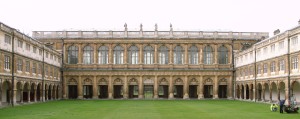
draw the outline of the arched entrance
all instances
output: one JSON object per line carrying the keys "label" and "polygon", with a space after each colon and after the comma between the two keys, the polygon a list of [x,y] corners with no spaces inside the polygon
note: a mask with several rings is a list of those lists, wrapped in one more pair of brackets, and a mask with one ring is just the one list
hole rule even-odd
{"label": "arched entrance", "polygon": [[123,97],[123,82],[120,78],[116,78],[118,79],[115,79],[113,85],[114,83],[113,88],[113,95],[114,99],[124,98]]}
{"label": "arched entrance", "polygon": [[30,101],[32,102],[36,101],[35,94],[35,88],[36,90],[35,85],[34,83],[31,84],[30,93]]}
{"label": "arched entrance", "polygon": [[196,78],[192,78],[191,80],[190,78],[189,85],[189,98],[198,98],[198,80]]}
{"label": "arched entrance", "polygon": [[244,94],[245,90],[245,87],[242,83],[241,85],[241,99],[245,99],[245,92]]}
{"label": "arched entrance", "polygon": [[51,84],[48,86],[48,100],[52,100],[52,88],[53,88]]}
{"label": "arched entrance", "polygon": [[263,93],[265,101],[269,101],[270,99],[271,92],[270,91],[270,87],[268,83],[265,83],[264,85],[265,87],[264,89],[265,91],[264,95]]}
{"label": "arched entrance", "polygon": [[92,98],[93,94],[92,80],[88,78],[86,78],[83,82],[83,98],[89,99]]}
{"label": "arched entrance", "polygon": [[300,101],[300,83],[297,81],[293,81],[291,87],[291,93],[294,99],[295,98],[297,102],[298,105]]}
{"label": "arched entrance", "polygon": [[236,90],[236,98],[239,99],[240,99],[240,92],[241,88],[240,85],[237,85]]}
{"label": "arched entrance", "polygon": [[145,79],[143,82],[144,86],[144,98],[147,99],[152,99],[154,96],[154,85],[153,87],[154,81],[153,80],[148,78],[149,79]]}
{"label": "arched entrance", "polygon": [[258,88],[257,93],[257,100],[260,101],[262,100],[262,87],[261,83],[258,83],[257,86],[257,90]]}
{"label": "arched entrance", "polygon": [[105,78],[101,78],[98,82],[98,97],[102,99],[104,99],[108,98],[108,82]]}
{"label": "arched entrance", "polygon": [[246,98],[247,100],[250,99],[250,88],[248,84],[245,85],[246,89]]}
{"label": "arched entrance", "polygon": [[158,90],[158,94],[159,98],[163,98],[167,99],[168,98],[169,88],[169,84],[168,86],[169,83],[167,79],[165,78],[163,78],[159,80],[158,85],[159,85]]}
{"label": "arched entrance", "polygon": [[183,80],[179,78],[177,78],[174,83],[174,98],[183,98]]}
{"label": "arched entrance", "polygon": [[132,78],[128,81],[129,85],[129,90],[128,95],[130,99],[134,98],[138,98],[138,80],[134,78]]}
{"label": "arched entrance", "polygon": [[224,78],[219,80],[218,95],[219,98],[227,98],[227,79]]}
{"label": "arched entrance", "polygon": [[23,92],[23,102],[30,102],[30,86],[28,82],[27,81],[24,85]]}
{"label": "arched entrance", "polygon": [[271,89],[271,94],[272,92],[270,101],[275,101],[273,100],[277,101],[278,99],[278,93],[277,86],[275,82],[272,82],[271,85],[272,89],[271,87],[272,91]]}
{"label": "arched entrance", "polygon": [[23,86],[21,82],[17,82],[17,88],[16,97],[16,101],[20,103],[23,103],[23,96],[22,98],[23,92]]}
{"label": "arched entrance", "polygon": [[213,98],[213,80],[209,78],[205,80],[204,83],[204,98]]}
{"label": "arched entrance", "polygon": [[285,83],[284,82],[280,82],[279,84],[279,88],[278,88],[279,90],[278,93],[279,91],[278,100],[284,100],[285,98]]}
{"label": "arched entrance", "polygon": [[36,89],[37,93],[36,92],[37,95],[37,101],[42,101],[42,84],[40,83],[38,83],[37,87],[37,91]]}
{"label": "arched entrance", "polygon": [[11,100],[10,96],[11,90],[11,83],[8,81],[4,81],[2,85],[2,102],[5,103],[10,103],[11,101],[9,100]]}
{"label": "arched entrance", "polygon": [[68,80],[68,98],[71,99],[77,99],[78,97],[78,91],[77,86],[78,88],[77,84],[78,85],[76,80],[72,78]]}

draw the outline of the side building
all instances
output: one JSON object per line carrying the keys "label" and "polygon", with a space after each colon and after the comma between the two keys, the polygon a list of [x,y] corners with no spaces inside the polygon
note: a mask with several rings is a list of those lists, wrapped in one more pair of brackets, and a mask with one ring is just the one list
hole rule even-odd
{"label": "side building", "polygon": [[299,40],[300,34],[300,24],[296,27],[288,30],[280,34],[278,29],[275,33],[273,37],[266,39],[255,44],[251,47],[245,50],[235,53],[236,85],[235,89],[236,96],[235,98],[242,100],[247,100],[267,102],[276,102],[279,100],[288,99],[292,97],[295,98],[299,101],[300,97],[300,72],[299,68],[300,46]]}
{"label": "side building", "polygon": [[186,31],[173,31],[172,25],[169,31],[158,31],[157,27],[152,31],[143,31],[142,24],[139,31],[128,31],[126,24],[125,27],[124,31],[33,31],[34,38],[63,53],[63,80],[62,84],[63,98],[68,99],[81,99],[85,98],[102,99],[116,99],[120,98],[127,99],[136,98],[145,99],[155,99],[159,98],[172,99],[177,98],[186,99],[193,98],[197,99],[212,98],[226,98],[233,99],[233,85],[234,81],[233,68],[233,51],[239,50],[268,37],[268,33],[254,32],[220,32]]}
{"label": "side building", "polygon": [[22,33],[17,30],[6,25],[0,22],[0,106],[3,106],[11,104],[14,105],[25,103],[58,99],[61,97],[61,53],[46,47],[40,42]]}

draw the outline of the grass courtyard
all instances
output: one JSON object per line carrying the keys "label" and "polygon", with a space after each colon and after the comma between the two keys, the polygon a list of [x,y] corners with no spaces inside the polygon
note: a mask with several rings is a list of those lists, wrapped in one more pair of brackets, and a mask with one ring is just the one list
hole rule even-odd
{"label": "grass courtyard", "polygon": [[286,114],[288,113],[281,114],[278,112],[270,112],[269,106],[268,104],[264,104],[249,102],[226,100],[63,100],[61,101],[54,101],[43,103],[38,103],[29,105],[17,106],[13,108],[9,107],[0,109],[0,119],[194,119],[198,118],[205,119],[213,119],[217,118],[224,119],[295,119],[300,119],[300,114]]}

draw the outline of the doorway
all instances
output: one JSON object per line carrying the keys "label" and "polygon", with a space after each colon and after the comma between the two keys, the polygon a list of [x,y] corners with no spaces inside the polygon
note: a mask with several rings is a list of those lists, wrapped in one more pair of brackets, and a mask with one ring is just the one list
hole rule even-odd
{"label": "doorway", "polygon": [[124,86],[120,85],[114,85],[114,90],[113,88],[114,92],[114,97],[115,99],[119,98],[123,98],[123,88],[122,87]]}
{"label": "doorway", "polygon": [[153,95],[153,91],[154,93],[153,88],[154,90],[153,85],[144,85],[144,95],[145,99],[152,99],[154,94]]}
{"label": "doorway", "polygon": [[83,85],[83,98],[89,99],[87,98],[92,98],[93,90],[92,89],[92,85]]}
{"label": "doorway", "polygon": [[68,85],[68,98],[71,99],[77,99],[78,95],[77,89],[77,85]]}
{"label": "doorway", "polygon": [[174,92],[174,97],[177,98],[183,98],[183,85],[175,85]]}
{"label": "doorway", "polygon": [[213,85],[204,85],[204,98],[213,98]]}
{"label": "doorway", "polygon": [[159,98],[168,98],[168,94],[169,90],[168,91],[169,86],[167,85],[160,85],[159,87],[159,91],[158,92]]}
{"label": "doorway", "polygon": [[129,98],[138,98],[138,85],[130,85],[129,88]]}
{"label": "doorway", "polygon": [[219,85],[218,96],[220,98],[227,98],[227,85]]}
{"label": "doorway", "polygon": [[108,98],[108,86],[106,85],[99,85],[98,88],[99,92],[98,90],[98,97],[102,99],[107,98]]}
{"label": "doorway", "polygon": [[190,85],[189,88],[189,97],[192,98],[198,98],[197,89],[197,85]]}

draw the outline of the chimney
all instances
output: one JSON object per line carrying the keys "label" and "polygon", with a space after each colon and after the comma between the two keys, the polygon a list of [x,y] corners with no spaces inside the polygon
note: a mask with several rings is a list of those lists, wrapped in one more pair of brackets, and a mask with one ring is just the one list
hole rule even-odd
{"label": "chimney", "polygon": [[273,34],[274,35],[276,35],[280,33],[280,30],[278,29],[274,31]]}

